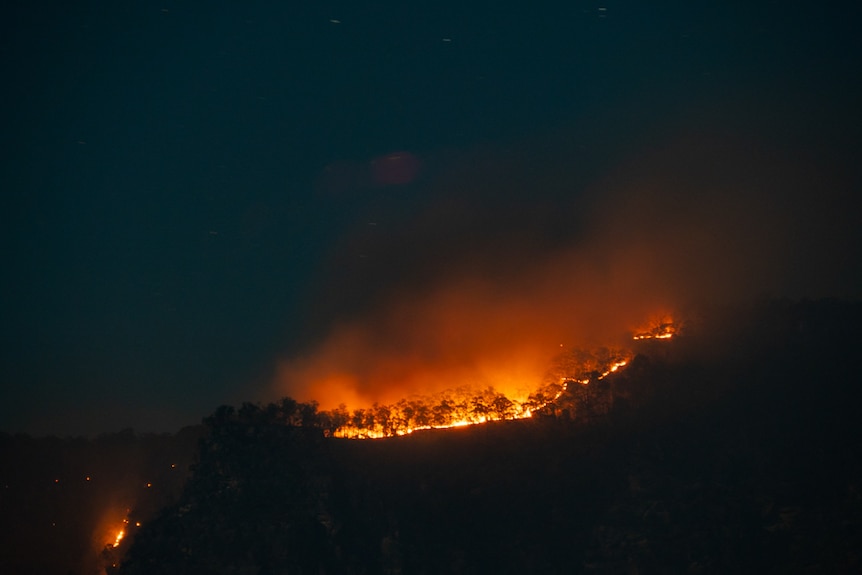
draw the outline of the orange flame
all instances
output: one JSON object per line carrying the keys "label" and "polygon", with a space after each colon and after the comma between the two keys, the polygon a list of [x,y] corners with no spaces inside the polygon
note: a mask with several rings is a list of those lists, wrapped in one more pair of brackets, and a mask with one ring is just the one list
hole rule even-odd
{"label": "orange flame", "polygon": [[[342,425],[333,433],[337,437],[356,439],[376,439],[386,437],[407,435],[422,430],[455,428],[480,424],[492,421],[515,420],[527,419],[556,402],[568,389],[569,384],[573,382],[587,386],[592,380],[588,377],[562,377],[557,385],[545,391],[553,391],[553,395],[546,395],[540,391],[530,395],[526,400],[512,399],[490,388],[478,394],[469,395],[469,391],[464,389],[446,393],[440,398],[419,398],[410,403],[403,400],[394,405],[384,406],[375,405],[369,410],[358,409],[353,412],[353,422]],[[409,423],[411,415],[417,408],[426,410],[435,403],[446,408],[444,417],[436,417],[434,423],[414,424]],[[628,364],[629,359],[618,359],[606,365],[602,371],[593,373],[593,380],[598,381],[616,372]],[[378,419],[372,424],[364,417],[367,411],[376,410]],[[379,421],[381,415],[385,418],[383,422]],[[437,407],[429,409],[436,411]]]}
{"label": "orange flame", "polygon": [[672,317],[665,315],[653,319],[644,327],[633,334],[633,340],[662,339],[669,339],[679,334],[679,327],[674,321]]}

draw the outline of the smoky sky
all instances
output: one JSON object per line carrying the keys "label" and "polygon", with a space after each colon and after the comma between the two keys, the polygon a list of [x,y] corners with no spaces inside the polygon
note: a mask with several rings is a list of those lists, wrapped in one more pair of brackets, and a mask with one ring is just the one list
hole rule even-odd
{"label": "smoky sky", "polygon": [[0,430],[89,434],[115,429],[166,430],[197,421],[222,403],[265,400],[287,393],[310,399],[363,402],[457,384],[521,387],[535,383],[553,351],[582,343],[614,341],[646,316],[714,300],[762,295],[859,297],[858,203],[860,146],[861,46],[852,13],[760,2],[556,3],[509,7],[478,2],[288,3],[266,0],[231,3],[74,3],[46,0],[16,4],[3,18],[0,174],[4,282],[0,283]]}
{"label": "smoky sky", "polygon": [[[319,344],[281,362],[275,385],[276,393],[292,393],[328,406],[386,401],[463,386],[492,386],[515,394],[538,386],[556,353],[581,346],[616,346],[649,318],[667,314],[679,317],[699,306],[748,301],[764,296],[814,297],[858,295],[858,218],[852,207],[859,173],[840,157],[841,150],[812,149],[806,127],[828,133],[842,127],[817,125],[822,118],[793,116],[742,96],[730,101],[702,103],[667,118],[665,124],[638,135],[610,165],[599,158],[604,150],[587,150],[572,127],[503,149],[491,146],[453,153],[422,181],[424,202],[407,217],[395,222],[359,219],[329,255],[315,286],[316,324],[325,326]],[[797,121],[791,133],[775,129],[786,121]]]}

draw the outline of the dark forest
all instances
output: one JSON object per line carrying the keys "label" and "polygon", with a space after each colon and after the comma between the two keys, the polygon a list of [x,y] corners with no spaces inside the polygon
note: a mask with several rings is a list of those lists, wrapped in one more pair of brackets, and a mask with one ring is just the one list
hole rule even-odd
{"label": "dark forest", "polygon": [[[3,435],[3,541],[2,571],[18,573],[284,573],[758,573],[857,572],[862,544],[862,462],[857,353],[862,306],[833,300],[795,302],[765,298],[754,305],[701,311],[674,340],[641,342],[627,367],[587,385],[574,385],[527,419],[494,421],[451,429],[420,430],[408,435],[366,440],[334,437],[332,413],[286,398],[278,403],[219,407],[199,425],[172,435],[138,435],[130,430],[87,440]],[[128,536],[119,542],[92,541],[110,508],[127,522]]]}

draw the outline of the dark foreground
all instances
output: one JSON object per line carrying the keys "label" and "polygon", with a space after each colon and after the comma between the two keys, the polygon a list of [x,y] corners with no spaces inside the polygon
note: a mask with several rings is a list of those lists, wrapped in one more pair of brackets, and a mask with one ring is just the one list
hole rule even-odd
{"label": "dark foreground", "polygon": [[[140,436],[128,431],[89,440],[1,435],[0,573],[79,574],[188,574],[677,573],[862,573],[862,420],[859,416],[862,380],[856,356],[861,344],[862,305],[834,301],[802,302],[768,301],[744,308],[712,310],[691,318],[682,337],[639,344],[637,357],[625,370],[587,386],[574,386],[540,417],[378,440],[344,440],[325,437],[323,428],[305,426],[314,416],[280,420],[249,404],[238,410],[220,408],[199,426],[172,436]],[[125,513],[129,522],[128,535],[117,548],[104,547]]]}
{"label": "dark foreground", "polygon": [[854,356],[859,348],[860,305],[827,301],[812,303],[766,302],[747,310],[731,324],[722,312],[703,316],[685,336],[662,348],[647,345],[629,368],[587,391],[562,397],[559,408],[545,417],[379,440],[354,441],[324,438],[321,431],[229,417],[208,417],[209,437],[202,442],[199,460],[180,500],[139,531],[120,571],[124,574],[177,573],[346,573],[856,573],[862,568],[862,465],[859,372]]}

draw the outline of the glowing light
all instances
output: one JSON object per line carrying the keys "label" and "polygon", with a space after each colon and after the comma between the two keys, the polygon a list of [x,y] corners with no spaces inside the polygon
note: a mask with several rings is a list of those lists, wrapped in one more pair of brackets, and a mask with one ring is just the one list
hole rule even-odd
{"label": "glowing light", "polygon": [[[564,375],[553,383],[546,383],[531,393],[517,392],[517,397],[510,397],[492,387],[479,391],[469,386],[438,392],[431,396],[413,396],[388,405],[379,405],[348,411],[344,401],[340,407],[329,412],[320,412],[331,418],[332,426],[326,429],[334,437],[353,439],[372,439],[407,435],[424,430],[457,428],[490,422],[526,419],[543,412],[551,413],[560,399],[569,389],[571,383],[585,386],[603,379],[627,366],[634,355],[634,350],[601,348],[596,350],[572,350],[561,355],[558,369],[565,369]],[[668,315],[657,317],[631,337],[635,340],[651,339],[668,340],[679,333],[679,326]],[[514,382],[507,382],[506,389],[524,389],[507,385],[522,379],[516,376]],[[513,374],[505,369],[502,377]],[[344,386],[336,385],[336,393]]]}
{"label": "glowing light", "polygon": [[115,539],[113,543],[113,547],[118,547],[123,539],[125,535],[125,530],[121,529],[116,535]]}
{"label": "glowing light", "polygon": [[[602,379],[626,366],[629,360],[618,356],[601,366],[602,372],[594,371],[592,377],[560,377],[558,384],[543,389],[531,395],[525,400],[512,399],[490,388],[482,392],[471,392],[464,389],[446,392],[441,397],[404,401],[388,406],[375,406],[369,409],[354,411],[352,422],[338,427],[332,434],[336,437],[355,439],[375,439],[394,436],[403,436],[424,430],[457,428],[495,421],[518,420],[530,418],[558,401],[568,390],[571,383],[585,385]],[[419,425],[411,422],[418,410],[434,413],[435,422]],[[382,422],[379,418],[379,413],[385,414]]]}
{"label": "glowing light", "polygon": [[633,336],[633,340],[662,339],[670,339],[679,333],[679,329],[672,319],[665,316],[660,319],[653,321],[646,327],[636,332]]}
{"label": "glowing light", "polygon": [[640,334],[633,337],[634,340],[655,339],[670,339],[675,335],[672,333],[665,333],[656,335],[650,334]]}

